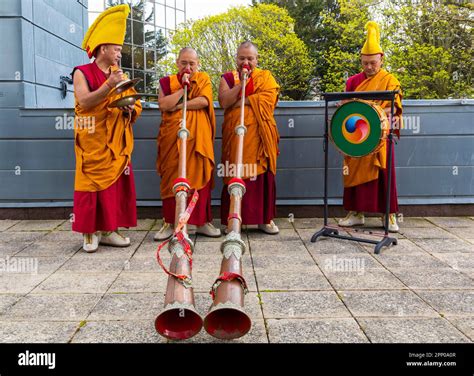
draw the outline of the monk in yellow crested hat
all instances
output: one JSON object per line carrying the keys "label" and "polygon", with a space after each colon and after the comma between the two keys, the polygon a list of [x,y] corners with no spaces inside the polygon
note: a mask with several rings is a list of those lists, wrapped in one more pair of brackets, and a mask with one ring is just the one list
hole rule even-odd
{"label": "monk in yellow crested hat", "polygon": [[93,58],[96,48],[103,44],[108,44],[123,45],[126,31],[126,20],[130,12],[130,9],[128,5],[117,5],[106,10],[102,13],[98,17],[89,28],[85,36],[82,44],[82,48],[87,51],[89,58]]}
{"label": "monk in yellow crested hat", "polygon": [[365,55],[369,55],[384,54],[382,49],[380,45],[380,29],[378,24],[374,21],[370,21],[366,23],[365,28],[367,31],[367,38],[361,50],[361,54]]}
{"label": "monk in yellow crested hat", "polygon": [[[385,214],[386,208],[386,191],[388,179],[388,149],[387,145],[389,141],[385,139],[381,148],[375,153],[360,158],[344,157],[345,164],[343,206],[349,212],[347,216],[339,221],[339,226],[346,226],[363,225],[365,221],[364,212]],[[401,91],[396,96],[394,117],[390,121],[393,129],[393,133],[399,136],[399,130],[402,126],[402,97],[400,84],[396,77],[382,68],[384,57],[384,53],[380,45],[380,27],[375,21],[369,21],[365,26],[367,33],[367,38],[362,48],[360,57],[362,69],[361,73],[349,77],[346,83],[346,91],[350,92],[359,91],[392,91],[397,90]],[[390,207],[389,212],[388,231],[396,233],[399,229],[397,222],[398,203],[395,170],[394,150],[392,147],[391,170],[391,182],[389,202]],[[379,106],[390,116],[391,112],[391,101],[373,101]]]}
{"label": "monk in yellow crested hat", "polygon": [[74,218],[71,229],[84,235],[83,249],[87,252],[95,252],[100,244],[111,246],[126,247],[130,245],[130,239],[117,232],[119,227],[136,227],[136,193],[131,159],[134,143],[132,126],[140,115],[142,108],[140,100],[134,100],[133,104],[117,107],[113,102],[123,96],[138,95],[134,88],[129,88],[119,94],[112,90],[124,79],[122,70],[117,65],[122,57],[121,53],[126,30],[126,20],[130,10],[128,5],[119,5],[108,9],[99,16],[87,31],[82,46],[87,52],[89,57],[95,56],[91,63],[75,67],[72,74],[74,85],[75,107],[75,136],[74,143],[76,162],[74,193]]}

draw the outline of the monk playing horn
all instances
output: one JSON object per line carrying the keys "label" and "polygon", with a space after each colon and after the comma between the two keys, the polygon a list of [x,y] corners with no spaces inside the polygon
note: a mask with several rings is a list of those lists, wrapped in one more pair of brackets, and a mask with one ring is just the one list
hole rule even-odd
{"label": "monk playing horn", "polygon": [[[228,183],[234,176],[235,168],[241,168],[241,175],[246,187],[246,192],[243,198],[241,218],[244,225],[258,225],[259,229],[268,234],[276,234],[280,231],[273,221],[276,214],[276,189],[275,180],[278,149],[279,135],[274,116],[274,110],[278,100],[279,86],[270,71],[257,68],[258,54],[256,46],[247,40],[238,47],[236,60],[237,70],[222,74],[219,91],[219,103],[225,109],[222,133],[222,165],[231,167],[224,177],[224,185],[221,197],[221,223],[226,225],[229,214],[230,197],[228,191]],[[235,128],[240,122],[240,102],[243,74],[247,74],[248,78],[246,86],[244,124],[246,128],[246,133],[244,139],[242,166],[235,166],[236,146],[235,137]]]}
{"label": "monk playing horn", "polygon": [[215,135],[215,117],[213,103],[211,82],[208,74],[198,71],[199,61],[197,53],[194,49],[188,47],[181,50],[176,61],[178,73],[160,79],[159,105],[162,116],[162,120],[157,141],[158,145],[157,170],[161,178],[160,190],[163,203],[163,226],[154,236],[154,240],[163,240],[169,238],[173,233],[173,225],[175,221],[175,199],[173,191],[173,183],[178,176],[178,142],[177,135],[182,117],[184,86],[188,87],[187,115],[186,126],[190,134],[187,140],[187,154],[186,158],[187,176],[192,189],[197,189],[199,193],[199,199],[187,224],[196,225],[196,233],[212,237],[219,237],[222,233],[212,225],[211,200],[211,191],[213,187],[214,155],[213,143]]}

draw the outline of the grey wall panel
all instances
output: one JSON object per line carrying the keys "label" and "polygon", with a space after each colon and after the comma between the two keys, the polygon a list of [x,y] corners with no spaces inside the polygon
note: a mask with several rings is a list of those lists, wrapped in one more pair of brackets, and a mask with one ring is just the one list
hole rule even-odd
{"label": "grey wall panel", "polygon": [[[409,199],[413,203],[428,203],[434,197],[450,202],[472,202],[474,198],[474,140],[471,116],[474,106],[448,101],[431,106],[429,101],[412,101],[405,107],[406,113],[418,113],[422,117],[432,115],[431,111],[437,111],[430,128],[417,134],[407,133],[396,146],[397,182],[400,200]],[[73,148],[72,111],[63,109],[29,110],[1,109],[0,114],[0,202],[16,202],[32,200],[47,201],[71,201],[74,175],[74,153]],[[322,111],[321,103],[300,103],[283,104],[275,111],[280,132],[287,134],[281,138],[277,178],[277,199],[308,203],[321,201],[323,188]],[[156,148],[156,137],[160,120],[159,111],[146,109],[135,127],[136,144],[132,160],[135,172],[138,201],[159,201],[159,178],[155,172]],[[341,156],[330,143],[329,166],[330,198],[339,199],[342,195]],[[213,199],[219,199],[223,182],[215,170],[216,187],[212,193]],[[215,161],[220,163],[221,141],[218,137],[215,141]],[[446,127],[450,119],[456,119],[457,127]],[[298,119],[293,128],[288,126],[288,119]],[[222,122],[222,110],[217,109],[218,122]],[[15,175],[17,166],[21,169],[21,175]]]}
{"label": "grey wall panel", "polygon": [[[21,31],[22,25],[21,19],[17,18],[5,18],[0,20],[0,35],[4,36],[8,36],[8,38],[2,38],[2,47],[0,50],[0,60],[2,63],[2,69],[0,69],[0,80],[13,81],[19,81],[23,75],[22,47],[22,35]],[[17,72],[20,72],[20,78],[19,76]]]}

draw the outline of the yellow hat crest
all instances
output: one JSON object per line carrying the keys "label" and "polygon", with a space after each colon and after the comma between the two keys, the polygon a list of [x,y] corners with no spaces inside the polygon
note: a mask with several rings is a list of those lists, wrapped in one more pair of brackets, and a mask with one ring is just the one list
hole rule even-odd
{"label": "yellow hat crest", "polygon": [[124,4],[125,5],[118,5],[110,8],[101,13],[89,28],[85,36],[81,47],[87,51],[89,58],[93,56],[94,51],[99,45],[106,44],[110,44],[123,45],[126,31],[126,20],[130,10],[129,6]]}
{"label": "yellow hat crest", "polygon": [[364,26],[367,31],[367,38],[362,48],[361,53],[365,55],[382,54],[383,56],[383,51],[380,45],[380,29],[377,23],[373,21],[370,21]]}

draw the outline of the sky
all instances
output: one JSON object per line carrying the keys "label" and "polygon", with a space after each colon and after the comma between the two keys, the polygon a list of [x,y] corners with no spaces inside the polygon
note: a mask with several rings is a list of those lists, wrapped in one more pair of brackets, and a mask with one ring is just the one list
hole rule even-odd
{"label": "sky", "polygon": [[228,8],[232,6],[247,5],[251,5],[251,0],[186,0],[186,16],[187,20],[192,19],[197,19],[202,18],[207,16],[221,13],[226,12]]}

